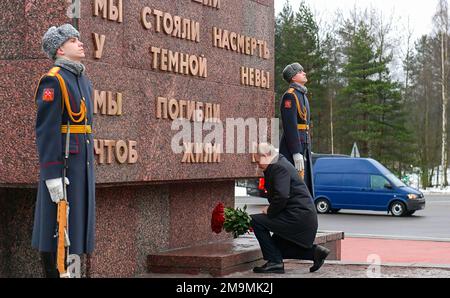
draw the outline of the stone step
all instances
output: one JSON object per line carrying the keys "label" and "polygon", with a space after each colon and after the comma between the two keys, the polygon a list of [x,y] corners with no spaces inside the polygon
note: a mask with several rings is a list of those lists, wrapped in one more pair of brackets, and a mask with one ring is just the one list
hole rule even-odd
{"label": "stone step", "polygon": [[[254,267],[263,264],[262,254],[257,239],[252,234],[242,236],[236,239],[173,250],[165,251],[149,255],[147,261],[148,271],[152,273],[185,274],[197,275],[200,274],[209,274],[215,277],[227,275],[236,272],[246,271]],[[344,232],[319,232],[316,237],[315,244],[319,244],[325,246],[331,250],[328,260],[340,260],[341,250],[340,240],[344,238]]]}

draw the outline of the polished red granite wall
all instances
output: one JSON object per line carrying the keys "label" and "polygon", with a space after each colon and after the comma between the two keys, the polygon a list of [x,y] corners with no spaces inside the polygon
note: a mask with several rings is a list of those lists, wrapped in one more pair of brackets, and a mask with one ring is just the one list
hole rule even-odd
{"label": "polished red granite wall", "polygon": [[[78,23],[87,54],[86,65],[95,89],[123,93],[123,115],[119,117],[99,115],[95,118],[95,137],[99,139],[134,140],[138,142],[137,148],[139,155],[138,163],[133,165],[121,165],[114,161],[111,165],[97,165],[97,182],[101,184],[160,182],[211,179],[227,179],[256,176],[248,154],[225,154],[220,164],[181,164],[182,154],[173,154],[169,143],[176,132],[170,130],[171,120],[156,119],[155,109],[157,96],[221,104],[221,120],[228,118],[270,118],[274,115],[273,96],[274,38],[273,1],[231,0],[221,2],[221,9],[217,10],[190,1],[138,0],[124,1],[123,11],[124,15],[123,24],[93,16],[93,1],[81,1],[81,18]],[[38,172],[34,133],[35,109],[33,102],[34,89],[40,76],[48,70],[51,64],[41,51],[41,36],[50,25],[73,22],[65,16],[68,5],[67,1],[61,0],[31,1],[0,1],[1,28],[0,33],[0,98],[3,102],[0,106],[0,168],[0,185],[34,185],[38,178]],[[208,60],[208,78],[201,78],[152,70],[151,65],[152,58],[149,50],[151,45],[185,53],[204,55]],[[140,21],[140,11],[144,6],[200,22],[200,42],[198,43],[169,36],[164,33],[144,29]],[[271,56],[269,60],[212,47],[212,26],[268,41]],[[269,71],[271,89],[240,86],[240,66],[253,67]],[[101,60],[94,59],[93,52],[94,45],[92,33],[103,34],[107,37]]]}
{"label": "polished red granite wall", "polygon": [[211,183],[205,187],[198,183],[188,184],[173,184],[154,187],[112,188],[98,190],[97,209],[97,244],[94,254],[88,257],[87,268],[87,276],[92,277],[114,277],[135,276],[146,272],[146,261],[148,254],[168,249],[188,246],[195,244],[214,242],[231,238],[225,233],[218,235],[212,232],[210,228],[210,215],[212,210],[220,200],[229,206],[234,204],[234,194],[229,190],[233,188],[233,182],[223,182],[219,183]]}
{"label": "polished red granite wall", "polygon": [[188,184],[177,184],[170,187],[170,228],[169,247],[173,248],[189,246],[195,243],[203,243],[226,239],[229,236],[224,233],[217,235],[211,231],[211,213],[214,208],[219,202],[223,202],[227,207],[234,206],[234,181],[226,182],[215,182],[204,184],[202,188],[200,183]]}
{"label": "polished red granite wall", "polygon": [[[132,0],[124,2],[124,22],[120,24],[92,16],[92,1],[83,1],[79,26],[87,54],[86,65],[95,89],[123,93],[124,99],[123,115],[119,117],[97,115],[95,119],[95,137],[99,139],[134,140],[138,142],[139,162],[133,165],[96,165],[97,181],[97,244],[94,254],[86,258],[83,266],[85,275],[93,277],[107,276],[116,277],[132,276],[145,272],[146,256],[152,252],[226,239],[231,236],[225,234],[217,235],[210,232],[210,214],[217,202],[222,201],[228,206],[234,205],[234,178],[255,176],[255,166],[250,163],[249,155],[224,155],[220,164],[181,164],[181,155],[171,154],[170,141],[175,132],[170,131],[171,121],[157,120],[155,114],[155,100],[159,96],[221,104],[221,118],[269,118],[274,115],[273,74],[274,35],[273,0],[223,0],[220,11],[188,1]],[[41,50],[41,38],[48,27],[73,21],[66,17],[68,2],[64,0],[1,0],[0,6],[0,131],[0,276],[27,277],[41,276],[38,253],[31,249],[31,235],[36,189],[22,187],[34,187],[39,175],[34,132],[35,119],[34,91],[39,78],[52,66]],[[201,22],[200,44],[144,30],[139,20],[140,9],[145,6]],[[203,79],[151,70],[150,45],[186,53],[204,54],[208,61],[208,78]],[[212,47],[211,33],[213,26],[266,40],[272,56],[268,61]],[[271,88],[267,90],[240,86],[239,66],[255,67],[271,72]],[[92,32],[107,35],[103,57],[100,61],[93,58]]]}
{"label": "polished red granite wall", "polygon": [[[7,223],[5,219],[5,214],[4,210],[2,213],[3,207],[2,203],[0,205],[0,257],[0,263],[5,264],[7,261],[7,250],[8,248],[5,242],[6,230]],[[0,266],[0,278],[6,277],[7,275],[7,266]],[[0,198],[2,198],[6,196],[6,189],[0,189]]]}
{"label": "polished red granite wall", "polygon": [[41,277],[43,273],[41,269],[39,256],[38,252],[31,248],[31,235],[33,223],[36,190],[32,189],[14,189],[4,189],[0,190],[0,245],[2,253],[0,256],[0,271],[6,277]]}
{"label": "polished red granite wall", "polygon": [[[96,239],[96,246],[93,254],[83,258],[83,275],[90,277],[132,277],[146,272],[146,261],[148,254],[168,249],[229,239],[230,235],[224,233],[217,235],[210,230],[210,215],[212,210],[220,200],[227,206],[234,205],[233,181],[209,183],[206,187],[200,183],[184,184],[175,184],[155,186],[123,187],[102,188],[97,190]],[[36,190],[32,189],[0,189],[0,277],[43,277],[38,252],[31,248],[31,238]]]}
{"label": "polished red granite wall", "polygon": [[35,184],[38,178],[38,165],[37,161],[34,129],[35,119],[34,90],[39,79],[52,64],[41,51],[41,40],[44,32],[53,24],[60,24],[71,21],[64,15],[67,8],[67,1],[42,0],[38,1],[30,0],[7,0],[0,2],[0,96],[0,113],[0,185]]}

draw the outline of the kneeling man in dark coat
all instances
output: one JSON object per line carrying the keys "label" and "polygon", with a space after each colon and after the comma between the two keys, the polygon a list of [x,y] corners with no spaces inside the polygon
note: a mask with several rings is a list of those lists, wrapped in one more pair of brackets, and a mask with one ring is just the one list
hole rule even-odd
{"label": "kneeling man in dark coat", "polygon": [[256,273],[284,273],[284,266],[283,259],[293,259],[310,260],[314,262],[309,272],[316,272],[323,264],[330,251],[324,247],[313,244],[317,233],[318,223],[316,209],[309,191],[303,180],[299,178],[297,169],[282,155],[277,153],[272,145],[264,143],[258,145],[258,149],[254,157],[259,166],[264,172],[265,183],[270,205],[263,210],[262,214],[253,215],[251,224],[262,251],[263,256],[267,263],[263,266],[252,269]]}

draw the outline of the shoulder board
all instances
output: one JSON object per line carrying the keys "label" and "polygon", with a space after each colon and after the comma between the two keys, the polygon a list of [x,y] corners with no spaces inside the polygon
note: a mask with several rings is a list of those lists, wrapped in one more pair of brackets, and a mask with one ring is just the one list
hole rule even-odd
{"label": "shoulder board", "polygon": [[53,77],[57,75],[60,70],[60,67],[53,67],[47,74],[47,75]]}
{"label": "shoulder board", "polygon": [[289,88],[287,92],[287,93],[292,94],[296,91],[295,90],[294,88]]}

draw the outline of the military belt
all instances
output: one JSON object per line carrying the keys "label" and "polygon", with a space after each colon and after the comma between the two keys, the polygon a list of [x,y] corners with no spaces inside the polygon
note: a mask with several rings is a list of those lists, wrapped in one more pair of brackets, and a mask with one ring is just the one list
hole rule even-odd
{"label": "military belt", "polygon": [[[90,125],[70,125],[70,133],[73,134],[90,134],[92,133],[92,129]],[[61,128],[61,133],[67,133],[67,125],[62,125]]]}
{"label": "military belt", "polygon": [[297,130],[309,130],[309,125],[303,124],[298,124],[297,128],[299,129]]}

